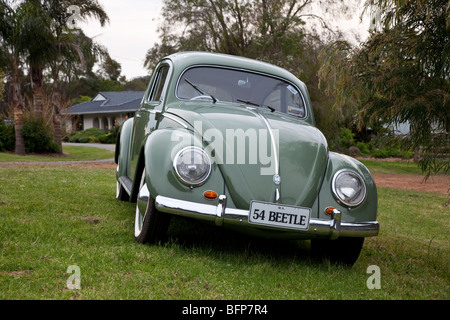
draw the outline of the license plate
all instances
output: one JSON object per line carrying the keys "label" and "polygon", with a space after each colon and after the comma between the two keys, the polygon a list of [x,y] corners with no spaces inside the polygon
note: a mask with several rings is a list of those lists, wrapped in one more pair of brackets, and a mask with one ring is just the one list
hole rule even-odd
{"label": "license plate", "polygon": [[307,208],[285,205],[255,201],[251,201],[250,210],[248,219],[249,223],[283,228],[303,230],[308,230],[310,218],[311,209]]}

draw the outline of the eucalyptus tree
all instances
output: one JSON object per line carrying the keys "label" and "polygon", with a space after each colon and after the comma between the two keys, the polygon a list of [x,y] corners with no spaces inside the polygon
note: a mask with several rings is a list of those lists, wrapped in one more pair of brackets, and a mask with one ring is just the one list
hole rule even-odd
{"label": "eucalyptus tree", "polygon": [[0,101],[4,100],[3,99],[4,89],[4,84],[3,80],[5,77],[5,75],[1,68],[0,70]]}
{"label": "eucalyptus tree", "polygon": [[343,112],[357,112],[359,126],[370,125],[377,122],[388,123],[400,123],[409,122],[411,132],[402,139],[405,145],[419,152],[419,165],[427,175],[440,171],[449,172],[450,125],[450,7],[447,0],[366,0],[366,9],[375,9],[378,17],[369,39],[359,47],[354,47],[345,42],[334,42],[322,52],[323,65],[319,74],[329,85],[325,88],[336,97],[335,107]]}
{"label": "eucalyptus tree", "polygon": [[[329,111],[331,97],[325,97],[318,89],[317,71],[319,67],[318,53],[328,39],[342,36],[339,30],[333,29],[326,16],[330,19],[348,12],[354,2],[330,0],[164,0],[160,24],[158,30],[161,40],[148,50],[144,66],[151,70],[161,57],[179,51],[202,51],[217,52],[248,57],[272,63],[288,70],[304,81],[310,90],[317,125],[330,140],[335,138],[338,116]],[[320,30],[324,31],[321,35]]]}
{"label": "eucalyptus tree", "polygon": [[325,29],[331,29],[322,17],[314,13],[314,6],[333,8],[341,13],[349,8],[345,1],[320,0],[165,0],[162,12],[162,23],[158,29],[161,41],[148,50],[145,62],[145,66],[151,69],[157,60],[167,54],[182,50],[196,50],[217,52],[260,59],[283,66],[293,65],[294,57],[304,52],[305,41],[310,41],[307,45],[316,45],[315,40],[319,39],[317,32],[307,24],[308,20],[313,19],[318,20]]}

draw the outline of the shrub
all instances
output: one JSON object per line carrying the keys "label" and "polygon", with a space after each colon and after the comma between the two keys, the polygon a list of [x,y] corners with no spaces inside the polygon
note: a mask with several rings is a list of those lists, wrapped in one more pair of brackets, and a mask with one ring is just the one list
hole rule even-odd
{"label": "shrub", "polygon": [[402,150],[401,148],[397,147],[385,146],[387,147],[377,149],[372,152],[372,156],[378,158],[398,157],[402,158],[407,159],[411,158],[413,156],[413,152],[408,150]]}
{"label": "shrub", "polygon": [[25,149],[27,153],[55,153],[59,152],[59,147],[53,139],[51,131],[42,118],[26,117],[24,121],[22,133],[24,138],[25,144]]}
{"label": "shrub", "polygon": [[98,142],[108,144],[112,144],[116,143],[116,135],[115,135],[112,133],[108,133],[98,137]]}
{"label": "shrub", "polygon": [[370,151],[369,146],[365,143],[361,141],[356,143],[356,147],[359,148],[360,151],[362,155],[365,155],[370,153]]}
{"label": "shrub", "polygon": [[0,151],[13,151],[15,148],[15,138],[14,125],[12,124],[7,124],[2,120],[4,119],[0,118]]}
{"label": "shrub", "polygon": [[78,132],[75,132],[70,135],[68,140],[69,142],[88,143],[93,143],[98,142],[98,138],[105,135],[105,131],[101,129],[95,128],[91,128],[86,130]]}
{"label": "shrub", "polygon": [[119,126],[116,126],[107,133],[102,129],[94,128],[87,129],[83,131],[71,133],[67,139],[68,142],[87,143],[95,143],[100,142],[98,143],[116,144],[117,137],[119,130]]}
{"label": "shrub", "polygon": [[388,135],[380,135],[370,141],[371,156],[379,158],[398,157],[402,158],[407,159],[411,158],[413,156],[413,152],[404,146],[401,139],[394,139]]}
{"label": "shrub", "polygon": [[339,133],[339,139],[338,143],[340,147],[344,148],[348,148],[355,145],[354,136],[356,135],[348,128],[342,128]]}

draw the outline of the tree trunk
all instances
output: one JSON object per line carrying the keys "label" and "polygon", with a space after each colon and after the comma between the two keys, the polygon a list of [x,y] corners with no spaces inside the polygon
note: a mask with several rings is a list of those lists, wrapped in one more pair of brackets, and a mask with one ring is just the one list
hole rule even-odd
{"label": "tree trunk", "polygon": [[18,59],[16,55],[13,55],[14,59],[13,84],[13,96],[14,112],[15,134],[15,153],[18,155],[26,155],[25,143],[24,138],[22,133],[23,125],[23,112],[24,108],[21,95],[21,91],[19,78],[18,63]]}
{"label": "tree trunk", "polygon": [[61,154],[63,153],[62,148],[62,137],[61,118],[59,104],[60,99],[59,98],[59,94],[55,92],[54,91],[52,99],[53,111],[53,123],[54,139],[57,144],[58,144],[59,148],[59,153]]}
{"label": "tree trunk", "polygon": [[42,117],[43,113],[43,107],[44,103],[43,102],[44,98],[43,85],[43,70],[44,69],[39,66],[31,66],[31,75],[33,95],[33,105],[34,113],[35,117]]}
{"label": "tree trunk", "polygon": [[14,103],[14,112],[15,134],[15,153],[18,155],[26,155],[25,145],[24,138],[22,133],[23,125],[23,106],[22,102],[20,98],[20,88],[18,83],[14,83],[14,91],[13,95],[14,95],[13,99]]}

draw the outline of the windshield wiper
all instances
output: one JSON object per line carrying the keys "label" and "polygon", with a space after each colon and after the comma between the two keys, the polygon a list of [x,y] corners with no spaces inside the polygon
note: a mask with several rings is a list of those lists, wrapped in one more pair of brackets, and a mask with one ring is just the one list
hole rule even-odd
{"label": "windshield wiper", "polygon": [[251,105],[260,107],[264,107],[269,108],[273,113],[275,110],[276,109],[272,107],[267,105],[263,105],[257,104],[253,102],[247,100],[237,99],[236,100],[236,101],[243,102],[243,103]]}
{"label": "windshield wiper", "polygon": [[203,91],[196,85],[191,82],[186,78],[184,80],[190,85],[197,91],[201,94],[204,95],[208,95],[213,101],[213,103],[216,103],[217,101],[217,99],[212,95]]}

